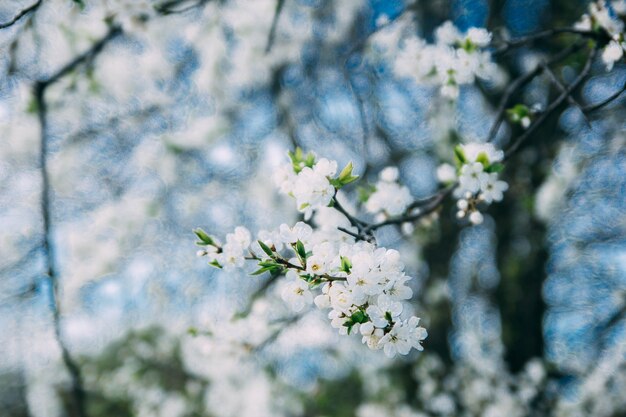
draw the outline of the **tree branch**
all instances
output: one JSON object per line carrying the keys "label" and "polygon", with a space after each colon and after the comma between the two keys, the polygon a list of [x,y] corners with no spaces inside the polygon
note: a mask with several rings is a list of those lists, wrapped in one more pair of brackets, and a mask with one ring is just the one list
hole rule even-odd
{"label": "tree branch", "polygon": [[583,30],[567,27],[565,28],[559,28],[551,29],[510,40],[504,40],[504,45],[496,49],[493,53],[494,56],[508,52],[512,49],[522,46],[528,43],[562,34],[575,34],[585,38],[598,39],[601,35],[599,32]]}
{"label": "tree branch", "polygon": [[48,135],[47,104],[44,96],[47,88],[81,65],[94,59],[103,49],[106,44],[114,38],[122,33],[120,27],[112,27],[106,35],[85,52],[79,55],[48,78],[35,83],[33,93],[36,104],[38,118],[40,126],[40,146],[39,161],[42,185],[41,198],[41,208],[43,224],[43,239],[42,246],[44,254],[45,272],[50,284],[50,302],[53,318],[55,337],[62,353],[62,360],[70,375],[72,386],[72,394],[74,410],[72,414],[81,417],[87,417],[86,404],[86,395],[81,371],[77,363],[71,355],[64,340],[61,325],[61,309],[59,299],[59,276],[54,249],[51,219],[51,205],[52,189],[50,183],[48,167]]}
{"label": "tree branch", "polygon": [[598,50],[597,46],[594,46],[589,54],[583,69],[577,77],[551,104],[535,121],[526,131],[513,141],[513,142],[505,152],[504,160],[507,160],[537,129],[567,98],[584,80],[590,72],[592,64]]}
{"label": "tree branch", "polygon": [[269,53],[274,43],[279,19],[284,5],[285,0],[277,0],[275,11],[268,36],[267,45],[266,43],[265,54]]}
{"label": "tree branch", "polygon": [[[391,218],[381,222],[370,224],[350,215],[340,205],[335,207],[346,216],[353,226],[357,227],[358,233],[354,233],[342,228],[338,229],[361,240],[371,240],[372,232],[384,226],[391,225],[399,225],[406,222],[414,222],[437,210],[454,190],[458,184],[455,183],[426,199],[416,201],[410,205],[405,215]],[[572,99],[571,94],[584,80],[588,76],[594,59],[597,54],[598,49],[595,45],[590,52],[582,70],[575,80],[566,87],[559,83],[562,88],[561,93],[524,133],[515,139],[505,154],[505,160],[509,158],[537,129],[556,109],[568,99]],[[515,91],[525,85],[551,65],[565,58],[582,46],[581,44],[575,44],[558,54],[546,63],[539,65],[533,70],[517,78],[507,89],[499,105],[498,116],[489,134],[488,141],[493,139],[503,119],[508,101]],[[622,89],[626,91],[626,86]],[[411,214],[414,210],[418,211]]]}
{"label": "tree branch", "polygon": [[564,85],[558,78],[554,72],[542,61],[541,66],[543,67],[543,71],[547,74],[551,81],[560,91],[562,93],[566,94],[567,99],[570,104],[580,110],[588,127],[591,128],[591,124],[587,118],[581,105],[572,97],[571,93],[567,92],[567,88]]}
{"label": "tree branch", "polygon": [[198,8],[203,6],[211,0],[170,0],[155,6],[155,10],[159,13],[163,15],[181,14],[193,9]]}
{"label": "tree branch", "polygon": [[36,2],[24,9],[18,12],[13,18],[6,22],[0,24],[0,29],[4,29],[13,25],[19,21],[22,18],[31,12],[35,11],[42,4],[42,0],[37,0]]}
{"label": "tree branch", "polygon": [[529,83],[532,79],[541,74],[545,67],[557,63],[571,55],[584,45],[581,43],[577,43],[565,49],[557,54],[543,65],[538,65],[532,70],[527,73],[516,78],[506,89],[500,101],[496,112],[497,116],[490,130],[487,138],[487,142],[490,142],[494,140],[499,130],[501,125],[505,118],[506,108],[511,98],[516,91]]}
{"label": "tree branch", "polygon": [[586,106],[581,109],[585,113],[589,113],[598,110],[614,101],[616,99],[626,90],[626,81],[621,89],[617,91],[613,94],[600,102],[595,104]]}

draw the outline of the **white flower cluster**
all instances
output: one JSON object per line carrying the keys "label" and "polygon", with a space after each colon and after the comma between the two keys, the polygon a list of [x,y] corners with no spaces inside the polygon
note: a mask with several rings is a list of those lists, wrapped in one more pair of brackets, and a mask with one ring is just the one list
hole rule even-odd
{"label": "white flower cluster", "polygon": [[299,147],[294,153],[289,153],[291,164],[280,167],[273,177],[281,193],[290,195],[296,199],[297,209],[304,214],[305,219],[309,219],[314,210],[328,206],[333,198],[337,189],[357,179],[352,173],[352,165],[348,164],[340,174],[338,178],[333,178],[337,172],[337,162],[323,158],[316,160],[315,154],[310,153],[305,156]]}
{"label": "white flower cluster", "polygon": [[[256,261],[259,267],[253,274],[268,272],[275,276],[286,275],[281,297],[297,312],[314,303],[320,309],[330,308],[329,317],[332,327],[339,329],[340,334],[360,333],[364,344],[373,349],[382,349],[389,358],[398,354],[407,355],[412,348],[422,350],[421,342],[428,334],[419,324],[419,317],[403,317],[403,301],[412,298],[413,292],[407,284],[411,277],[406,275],[398,251],[379,247],[373,243],[362,241],[356,242],[353,237],[338,230],[338,226],[350,230],[350,225],[342,214],[328,207],[335,194],[336,189],[354,180],[351,163],[334,179],[337,163],[324,159],[316,160],[313,154],[305,155],[299,149],[291,156],[292,166],[276,175],[281,191],[296,197],[299,209],[307,214],[316,209],[316,229],[306,223],[298,222],[293,227],[283,224],[276,230],[259,232],[257,243],[251,244],[250,232],[241,226],[226,236],[226,244],[222,245],[199,228],[195,230],[199,245],[205,247],[197,255],[208,257],[210,264],[218,268],[242,266],[246,259]],[[386,169],[381,175],[381,183],[397,185],[397,171]],[[317,296],[312,295],[315,289],[322,289]],[[394,208],[398,215],[403,209]]]}
{"label": "white flower cluster", "polygon": [[[573,26],[579,30],[585,30],[589,31],[598,30],[603,30],[612,38],[604,48],[602,54],[602,59],[608,71],[611,70],[616,62],[622,59],[626,50],[626,41],[624,33],[624,22],[617,17],[607,5],[604,0],[599,0],[589,4],[589,12],[583,15],[579,21]],[[626,15],[626,1],[621,0],[612,2],[612,8],[615,13],[622,16]]]}
{"label": "white flower cluster", "polygon": [[207,256],[210,264],[219,267],[227,268],[242,267],[245,261],[246,253],[250,246],[251,242],[251,234],[246,228],[241,226],[236,228],[234,232],[226,235],[226,242],[223,246],[215,239],[211,238],[199,229],[195,231],[200,240],[198,243],[206,248],[197,252],[197,256]]}
{"label": "white flower cluster", "polygon": [[399,173],[397,168],[393,167],[388,167],[379,172],[379,180],[372,188],[371,193],[367,198],[365,205],[365,209],[370,213],[377,215],[376,220],[381,221],[389,217],[397,216],[404,213],[411,203],[413,199],[408,188],[398,183]]}
{"label": "white flower cluster", "polygon": [[404,41],[394,65],[395,72],[400,76],[410,77],[414,78],[420,83],[440,86],[441,95],[453,99],[458,97],[460,85],[473,83],[476,77],[490,80],[494,75],[497,69],[491,58],[490,53],[482,49],[489,45],[492,35],[484,28],[470,28],[466,33],[462,33],[448,20],[435,31],[435,44],[429,44],[420,38],[409,38]]}
{"label": "white flower cluster", "polygon": [[468,217],[471,223],[476,225],[483,223],[483,216],[477,206],[482,203],[489,205],[495,201],[501,201],[503,197],[503,192],[508,189],[508,184],[498,179],[498,173],[503,167],[501,163],[504,157],[503,151],[496,149],[492,143],[469,143],[460,145],[455,148],[455,156],[458,169],[454,173],[454,168],[448,164],[444,164],[438,168],[437,173],[440,181],[446,183],[452,182],[458,178],[458,186],[455,190],[454,194],[457,199],[458,219]]}
{"label": "white flower cluster", "polygon": [[404,266],[397,251],[379,248],[369,242],[359,242],[353,245],[340,245],[334,253],[327,251],[323,257],[325,262],[313,261],[316,251],[324,253],[326,248],[322,246],[313,248],[312,263],[322,270],[344,279],[326,282],[322,288],[322,294],[317,296],[314,301],[319,308],[330,308],[329,318],[333,327],[339,329],[340,334],[348,334],[352,331],[359,331],[362,336],[362,342],[372,349],[383,349],[387,356],[392,357],[398,354],[406,355],[413,348],[422,350],[421,342],[427,335],[426,330],[419,326],[419,318],[413,317],[402,319],[403,301],[411,298],[413,292],[406,284],[411,278],[404,273]]}
{"label": "white flower cluster", "polygon": [[[214,239],[198,228],[195,232],[201,245],[207,248],[198,252],[198,256],[207,256],[210,264],[219,268],[225,267],[242,266],[245,259],[257,260],[260,268],[255,274],[266,272],[277,274],[286,274],[287,281],[282,290],[282,298],[297,312],[314,302],[317,307],[331,309],[328,316],[333,327],[339,329],[340,335],[359,331],[365,344],[372,349],[383,349],[387,356],[392,357],[398,353],[405,355],[413,348],[422,350],[421,342],[427,335],[426,329],[419,326],[419,317],[402,318],[402,301],[411,298],[413,293],[407,283],[411,278],[404,273],[404,267],[396,250],[380,248],[369,242],[355,242],[353,238],[340,233],[329,234],[327,230],[315,230],[305,222],[298,222],[293,227],[283,224],[275,231],[263,231],[259,233],[258,248],[250,245],[250,233],[244,227],[237,227],[235,232],[226,236],[227,243],[222,246]],[[321,293],[314,298],[312,290],[321,287]],[[257,255],[257,249],[264,257]]]}

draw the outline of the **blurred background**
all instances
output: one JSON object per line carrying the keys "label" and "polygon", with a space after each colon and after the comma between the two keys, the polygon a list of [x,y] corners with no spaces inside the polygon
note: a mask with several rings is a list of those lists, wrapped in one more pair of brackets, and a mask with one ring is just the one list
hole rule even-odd
{"label": "blurred background", "polygon": [[[299,219],[292,202],[277,194],[270,176],[296,145],[344,164],[353,160],[355,172],[371,183],[382,168],[394,164],[416,200],[437,191],[436,167],[451,159],[454,143],[486,139],[500,94],[510,80],[571,43],[567,36],[521,48],[498,59],[499,77],[492,82],[463,87],[455,104],[440,98],[435,89],[396,76],[392,70],[395,46],[383,30],[394,25],[432,41],[434,28],[450,19],[461,29],[486,26],[497,36],[517,37],[548,28],[572,25],[588,8],[585,0],[386,0],[213,0],[169,1],[13,0],[0,3],[0,252],[0,416],[214,416],[218,417],[309,416],[425,416],[626,415],[626,324],[626,175],[624,97],[586,119],[576,106],[565,107],[548,121],[509,162],[502,176],[511,185],[502,202],[491,206],[482,225],[468,228],[456,222],[453,202],[445,204],[437,220],[420,223],[408,237],[392,226],[378,230],[378,243],[400,250],[413,281],[413,307],[430,333],[423,352],[392,360],[361,345],[359,337],[338,337],[320,310],[294,316],[279,297],[279,287],[267,277],[214,269],[195,256],[193,228],[199,226],[221,238],[239,224],[255,232]],[[626,80],[624,63],[609,73],[598,62],[578,96],[583,104],[598,102],[620,88]],[[546,105],[557,92],[547,77],[537,77],[512,101]],[[572,80],[581,66],[576,54],[556,69],[563,80]],[[505,125],[495,142],[505,147],[515,131]],[[345,191],[356,207],[357,188]]]}

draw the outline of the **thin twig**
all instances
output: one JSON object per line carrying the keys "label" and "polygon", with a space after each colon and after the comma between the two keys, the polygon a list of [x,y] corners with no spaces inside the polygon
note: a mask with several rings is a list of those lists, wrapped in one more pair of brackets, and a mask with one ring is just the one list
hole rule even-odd
{"label": "thin twig", "polygon": [[621,89],[615,92],[615,93],[598,103],[586,106],[581,109],[585,113],[589,113],[598,110],[603,107],[609,104],[619,97],[623,93],[626,91],[626,81]]}
{"label": "thin twig", "polygon": [[551,29],[510,40],[503,41],[504,45],[500,47],[493,52],[493,55],[497,55],[505,53],[513,49],[524,45],[528,43],[562,34],[574,34],[588,38],[596,39],[601,35],[597,32],[593,31],[582,30],[566,27],[568,28],[559,28]]}
{"label": "thin twig", "polygon": [[77,56],[73,60],[69,62],[48,78],[39,82],[44,89],[49,85],[53,84],[84,63],[91,60],[101,52],[105,45],[118,36],[122,34],[122,29],[118,26],[112,26],[105,36],[91,46],[88,50]]}
{"label": "thin twig", "polygon": [[587,125],[587,127],[591,128],[591,124],[586,116],[582,107],[572,96],[571,94],[567,92],[567,89],[563,83],[558,78],[554,72],[543,62],[540,64],[543,68],[543,71],[547,74],[553,84],[559,89],[561,93],[567,94],[567,99],[570,104],[580,110]]}
{"label": "thin twig", "polygon": [[597,46],[594,46],[589,54],[583,69],[576,79],[568,86],[564,92],[555,99],[552,103],[535,121],[527,130],[516,139],[513,142],[506,151],[505,154],[504,160],[506,160],[521,146],[524,141],[528,139],[547,118],[563,103],[567,100],[568,95],[578,87],[590,72],[593,61],[597,53]]}
{"label": "thin twig", "polygon": [[39,0],[34,3],[26,8],[18,12],[13,18],[6,22],[2,23],[0,23],[0,29],[3,29],[11,26],[18,22],[21,18],[34,11],[42,4],[42,0]]}
{"label": "thin twig", "polygon": [[[527,73],[520,76],[511,82],[503,94],[496,111],[497,116],[488,134],[487,141],[490,142],[494,140],[506,115],[506,109],[510,99],[517,90],[525,86],[543,71],[542,65],[537,65],[535,68]],[[557,54],[545,63],[546,66],[552,65],[568,57],[582,47],[582,43],[577,43],[565,49]]]}
{"label": "thin twig", "polygon": [[418,209],[417,213],[402,215],[404,216],[395,217],[376,223],[370,225],[365,228],[364,232],[368,233],[384,226],[391,225],[397,225],[408,222],[414,222],[432,213],[438,209],[448,196],[452,194],[457,185],[456,183],[440,191],[431,198],[430,203],[427,204]]}
{"label": "thin twig", "polygon": [[271,25],[265,50],[266,54],[270,52],[275,40],[276,32],[280,15],[282,11],[284,4],[285,0],[278,0],[276,6],[275,11]]}
{"label": "thin twig", "polygon": [[[172,1],[167,1],[156,6],[155,5],[155,10],[159,13],[163,15],[181,14],[191,10],[195,8],[198,8],[203,6],[211,0],[170,0]],[[185,3],[190,3],[192,4],[185,5]]]}

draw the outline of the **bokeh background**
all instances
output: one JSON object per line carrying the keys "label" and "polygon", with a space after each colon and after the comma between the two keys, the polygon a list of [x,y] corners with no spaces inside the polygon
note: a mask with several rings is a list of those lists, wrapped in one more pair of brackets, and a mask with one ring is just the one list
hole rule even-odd
{"label": "bokeh background", "polygon": [[[280,288],[266,277],[213,269],[196,256],[192,228],[199,226],[219,237],[241,224],[254,232],[298,220],[293,204],[277,194],[270,176],[295,144],[338,161],[341,167],[350,160],[364,180],[375,181],[378,170],[394,164],[416,200],[437,191],[436,167],[451,159],[454,142],[486,139],[498,97],[509,80],[572,42],[568,36],[520,49],[498,61],[501,79],[463,88],[456,104],[439,99],[436,89],[394,76],[387,52],[395,46],[374,34],[383,25],[412,23],[420,36],[432,41],[433,29],[449,18],[462,30],[476,25],[513,37],[574,23],[587,8],[587,0],[458,0],[442,1],[210,0],[158,2],[147,8],[134,1],[11,0],[0,3],[0,22],[9,22],[21,9],[37,6],[0,33],[0,416],[81,416],[74,404],[76,376],[80,377],[88,416],[435,416],[624,415],[626,284],[626,178],[624,98],[585,119],[576,107],[568,107],[550,119],[508,163],[503,175],[511,186],[502,203],[492,205],[483,225],[468,228],[455,221],[453,204],[445,204],[437,221],[419,224],[410,237],[391,226],[378,231],[379,244],[399,249],[414,281],[413,307],[429,331],[424,352],[391,361],[361,345],[358,338],[338,337],[318,310],[294,316],[277,295]],[[593,103],[611,94],[626,82],[626,68],[620,63],[608,74],[599,62],[578,96],[582,103]],[[45,88],[45,165],[49,183],[42,181],[41,105],[33,91],[37,81],[47,80],[117,26],[121,27],[98,51]],[[541,76],[514,98],[518,102],[546,104],[556,90]],[[559,76],[571,80],[580,66],[575,57],[558,68]],[[504,147],[513,131],[505,126],[495,141]],[[348,188],[346,195],[356,201],[356,188]],[[57,270],[50,280],[50,260]]]}

